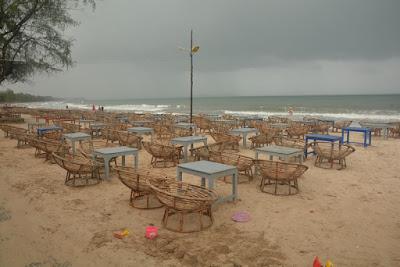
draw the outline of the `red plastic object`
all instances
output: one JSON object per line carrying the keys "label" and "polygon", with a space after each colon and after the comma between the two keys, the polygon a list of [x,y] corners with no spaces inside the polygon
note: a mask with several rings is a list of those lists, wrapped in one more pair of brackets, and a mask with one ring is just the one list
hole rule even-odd
{"label": "red plastic object", "polygon": [[317,256],[314,258],[313,267],[323,267],[320,261],[319,260],[318,256]]}
{"label": "red plastic object", "polygon": [[145,237],[149,239],[153,239],[157,237],[158,235],[158,227],[154,226],[147,226],[146,229]]}

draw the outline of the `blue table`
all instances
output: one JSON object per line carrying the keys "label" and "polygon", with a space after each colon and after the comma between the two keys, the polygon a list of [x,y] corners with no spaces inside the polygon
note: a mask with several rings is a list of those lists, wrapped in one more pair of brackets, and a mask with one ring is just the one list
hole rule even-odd
{"label": "blue table", "polygon": [[110,147],[95,149],[93,153],[93,160],[95,160],[95,156],[98,156],[104,158],[105,172],[105,176],[108,180],[109,176],[109,163],[111,159],[115,157],[122,156],[122,166],[125,166],[125,156],[128,155],[133,155],[134,157],[134,165],[136,169],[138,166],[138,149],[124,146],[120,146],[118,147]]}
{"label": "blue table", "polygon": [[188,146],[198,142],[203,142],[204,145],[207,145],[207,137],[205,136],[188,136],[184,137],[179,137],[171,139],[171,143],[175,145],[179,145],[180,144],[184,146],[184,162],[187,162],[188,158]]}
{"label": "blue table", "polygon": [[307,158],[308,152],[307,153],[308,144],[308,140],[318,141],[331,142],[333,147],[334,142],[339,141],[339,145],[343,143],[343,141],[342,137],[333,135],[314,134],[308,134],[306,135],[305,136],[305,143],[304,152],[305,158]]}
{"label": "blue table", "polygon": [[350,136],[350,132],[359,132],[364,134],[364,138],[363,143],[357,142],[351,142],[352,143],[363,144],[364,147],[371,145],[371,130],[370,128],[356,127],[344,127],[346,128],[342,128],[342,140],[344,140],[345,133],[347,134],[346,139],[346,143],[350,143]]}
{"label": "blue table", "polygon": [[237,191],[238,177],[238,172],[235,166],[228,165],[204,160],[205,161],[198,161],[189,163],[179,164],[177,167],[177,180],[182,182],[182,172],[186,173],[201,177],[201,185],[205,188],[205,180],[208,179],[208,186],[211,191],[214,187],[214,180],[220,177],[232,176],[232,194],[223,198],[221,196],[217,202],[230,200],[235,201],[238,197]]}
{"label": "blue table", "polygon": [[153,141],[153,138],[154,132],[153,128],[143,127],[131,127],[133,128],[128,128],[127,131],[130,132],[134,133],[138,135],[151,134],[151,141]]}
{"label": "blue table", "polygon": [[92,136],[85,133],[79,132],[74,132],[76,133],[71,133],[63,134],[62,138],[66,140],[70,140],[72,144],[72,149],[74,156],[76,151],[75,146],[75,142],[78,141],[80,142],[86,140],[90,140]]}
{"label": "blue table", "polygon": [[258,133],[258,129],[256,128],[235,128],[237,129],[232,129],[229,133],[233,135],[243,135],[243,147],[247,147],[246,146],[247,135],[250,133],[254,133],[254,134]]}
{"label": "blue table", "polygon": [[49,127],[45,127],[37,128],[37,132],[38,136],[41,136],[48,132],[55,131],[62,131],[63,129],[62,127],[56,126],[47,126]]}

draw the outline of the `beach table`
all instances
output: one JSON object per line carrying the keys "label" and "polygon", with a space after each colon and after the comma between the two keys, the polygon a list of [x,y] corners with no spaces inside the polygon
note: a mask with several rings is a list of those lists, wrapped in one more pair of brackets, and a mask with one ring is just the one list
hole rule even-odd
{"label": "beach table", "polygon": [[[346,128],[342,128],[342,140],[344,140],[345,133],[346,135],[346,143],[350,143],[361,144],[365,147],[370,146],[371,144],[372,137],[370,128],[358,127],[344,127]],[[358,142],[350,142],[350,132],[356,132],[363,133],[363,141],[362,143]]]}
{"label": "beach table", "polygon": [[305,141],[304,154],[305,158],[307,158],[308,152],[307,153],[308,144],[308,140],[318,141],[331,142],[332,144],[332,150],[333,148],[334,142],[339,142],[339,145],[343,143],[343,141],[342,137],[333,135],[314,134],[308,134],[306,135],[305,136]]}
{"label": "beach table", "polygon": [[154,132],[153,128],[143,127],[133,127],[126,130],[129,132],[134,133],[138,135],[142,135],[151,134],[151,142],[153,139]]}
{"label": "beach table", "polygon": [[264,118],[256,116],[241,116],[243,117],[239,117],[239,120],[243,121],[242,122],[242,126],[247,126],[248,122],[253,121],[264,121]]}
{"label": "beach table", "polygon": [[71,133],[63,134],[63,136],[62,136],[64,140],[68,140],[71,142],[72,146],[72,151],[74,155],[76,151],[75,146],[75,142],[78,141],[80,142],[85,140],[89,140],[91,139],[91,135],[85,133],[79,132],[74,132],[76,133]]}
{"label": "beach table", "polygon": [[147,120],[145,121],[131,121],[130,123],[135,126],[140,127],[145,127],[143,126],[148,125],[154,122],[152,121]]}
{"label": "beach table", "polygon": [[193,129],[193,133],[195,133],[196,135],[197,125],[193,123],[189,123],[181,122],[174,125],[176,126],[174,127],[178,128],[187,129],[191,129],[191,128]]}
{"label": "beach table", "polygon": [[98,123],[94,122],[96,123],[91,123],[89,127],[92,134],[93,136],[93,132],[96,132],[96,136],[99,136],[100,131],[106,127],[106,124],[104,123]]}
{"label": "beach table", "polygon": [[288,128],[289,124],[287,123],[272,123],[271,126],[273,128],[285,129]]}
{"label": "beach table", "polygon": [[177,180],[182,182],[182,173],[186,173],[201,177],[201,185],[205,188],[205,180],[208,179],[208,188],[212,190],[214,187],[214,182],[218,177],[232,176],[232,194],[228,196],[219,198],[218,202],[233,200],[231,201],[237,200],[238,196],[237,190],[238,178],[238,172],[235,166],[228,165],[214,162],[202,160],[194,162],[179,164],[177,167]]}
{"label": "beach table", "polygon": [[95,120],[89,119],[80,119],[79,121],[79,125],[81,125],[85,127],[87,125],[90,127],[91,124],[95,122]]}
{"label": "beach table", "polygon": [[108,180],[109,176],[109,163],[111,159],[115,157],[122,156],[122,166],[125,166],[125,156],[129,155],[133,155],[134,157],[134,165],[136,169],[138,166],[138,149],[125,146],[119,146],[117,147],[109,147],[97,149],[94,150],[93,155],[93,160],[95,160],[95,156],[98,156],[104,158],[105,172],[105,176]]}
{"label": "beach table", "polygon": [[387,139],[389,135],[389,129],[392,129],[396,127],[390,123],[382,122],[360,122],[359,124],[363,127],[370,128],[371,130],[374,129],[379,129],[383,130],[383,135],[384,139]]}
{"label": "beach table", "polygon": [[187,115],[176,115],[175,118],[175,122],[178,123],[187,122],[189,120],[189,116]]}
{"label": "beach table", "polygon": [[28,123],[28,131],[33,132],[34,132],[34,129],[37,128],[45,127],[46,125],[45,123],[35,122],[33,123]]}
{"label": "beach table", "polygon": [[183,145],[184,147],[184,162],[187,162],[188,158],[188,146],[191,145],[191,147],[194,143],[203,142],[204,145],[207,145],[207,137],[205,136],[188,136],[184,137],[181,137],[173,138],[171,141],[172,144],[177,145]]}
{"label": "beach table", "polygon": [[230,132],[231,134],[236,135],[243,135],[243,147],[246,147],[246,143],[247,137],[248,134],[252,133],[256,134],[258,131],[258,129],[254,128],[239,128],[235,129],[232,129]]}
{"label": "beach table", "polygon": [[235,120],[219,119],[215,121],[216,123],[229,124],[237,124],[237,121]]}
{"label": "beach table", "polygon": [[257,159],[259,158],[259,154],[264,154],[269,155],[269,159],[273,161],[273,156],[276,156],[284,159],[284,161],[288,162],[290,158],[294,157],[299,159],[299,163],[302,165],[304,152],[303,149],[293,148],[289,147],[279,146],[271,145],[273,146],[268,146],[255,149],[255,158]]}
{"label": "beach table", "polygon": [[216,114],[206,114],[205,117],[210,120],[214,121],[219,119],[221,116],[222,115]]}
{"label": "beach table", "polygon": [[56,126],[46,126],[48,127],[43,127],[37,128],[37,135],[39,136],[43,136],[45,133],[55,131],[62,131],[63,129],[62,127]]}

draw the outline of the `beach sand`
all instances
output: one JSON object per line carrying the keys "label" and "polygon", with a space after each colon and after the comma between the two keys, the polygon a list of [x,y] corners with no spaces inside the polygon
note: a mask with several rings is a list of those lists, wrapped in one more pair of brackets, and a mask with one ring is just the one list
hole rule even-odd
{"label": "beach sand", "polygon": [[[93,186],[77,188],[72,188],[64,185],[65,171],[58,166],[34,157],[34,148],[16,148],[16,141],[4,138],[1,132],[0,141],[0,266],[241,266],[311,266],[315,255],[323,261],[329,259],[337,266],[400,266],[400,139],[385,140],[379,137],[373,138],[373,146],[366,148],[356,145],[356,152],[349,156],[346,169],[340,171],[315,168],[312,156],[305,163],[310,168],[299,181],[300,193],[293,196],[275,196],[263,193],[258,189],[259,177],[250,182],[238,185],[240,200],[235,203],[224,203],[216,206],[214,212],[215,221],[212,227],[201,232],[189,234],[178,234],[162,228],[161,223],[163,209],[147,210],[135,209],[129,205],[129,189],[120,182],[114,173],[112,179]],[[151,223],[160,227],[158,239],[152,241],[144,238],[145,227]],[[248,211],[252,219],[246,223],[234,223],[230,218],[235,211]],[[139,154],[139,168],[150,168],[150,156],[142,149]],[[121,240],[113,237],[113,231],[127,228],[131,234]],[[217,192],[227,194],[232,186],[221,181],[216,184]],[[176,177],[176,168],[155,169],[155,171],[172,177]],[[241,153],[254,157],[254,151],[241,148]],[[199,179],[185,175],[183,180],[197,183]],[[133,160],[128,157],[128,164]]]}

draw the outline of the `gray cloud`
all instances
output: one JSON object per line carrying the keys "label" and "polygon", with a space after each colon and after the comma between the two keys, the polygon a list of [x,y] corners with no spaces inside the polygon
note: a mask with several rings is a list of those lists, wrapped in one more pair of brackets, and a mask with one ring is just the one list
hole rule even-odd
{"label": "gray cloud", "polygon": [[330,93],[327,88],[345,93],[380,93],[378,87],[389,93],[400,93],[400,70],[391,70],[390,66],[399,66],[400,58],[400,1],[396,0],[294,0],[242,1],[226,0],[222,1],[154,0],[141,1],[123,0],[102,0],[93,14],[90,9],[76,15],[82,24],[77,28],[71,29],[67,33],[75,38],[74,57],[77,63],[75,68],[53,77],[37,77],[33,86],[19,85],[19,87],[33,92],[64,96],[78,96],[102,98],[179,96],[188,90],[188,56],[177,49],[178,45],[188,47],[190,27],[194,29],[196,42],[201,48],[195,59],[196,88],[204,95],[234,94],[232,95]]}

